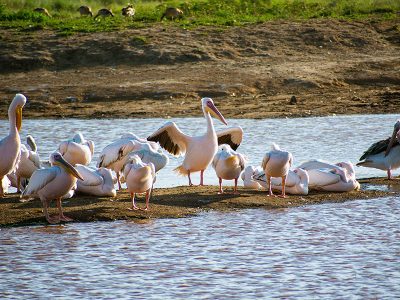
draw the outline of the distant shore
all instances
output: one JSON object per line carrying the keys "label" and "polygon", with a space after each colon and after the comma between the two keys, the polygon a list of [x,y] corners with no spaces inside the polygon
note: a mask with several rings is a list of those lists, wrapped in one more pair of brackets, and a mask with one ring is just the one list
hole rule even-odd
{"label": "distant shore", "polygon": [[[353,200],[377,198],[398,195],[400,191],[400,180],[395,179],[390,181],[384,178],[369,178],[360,180],[361,190],[347,193],[313,192],[306,196],[296,196],[290,195],[284,199],[276,197],[268,197],[266,191],[245,190],[239,187],[240,195],[229,194],[232,188],[227,188],[227,195],[217,195],[218,186],[192,187],[182,186],[170,188],[156,188],[150,201],[150,211],[133,211],[127,210],[130,206],[129,194],[126,190],[118,191],[116,198],[87,196],[81,194],[63,201],[64,212],[76,222],[85,222],[127,220],[138,222],[148,219],[165,218],[177,218],[195,215],[201,212],[210,210],[225,211],[260,208],[267,209],[276,209],[317,204],[349,201]],[[0,202],[0,227],[43,225],[47,224],[43,215],[41,202],[37,199],[23,203],[19,201],[19,194],[7,194]],[[140,194],[137,200],[138,207],[144,207],[144,196]],[[56,214],[55,201],[52,201],[51,214]]]}

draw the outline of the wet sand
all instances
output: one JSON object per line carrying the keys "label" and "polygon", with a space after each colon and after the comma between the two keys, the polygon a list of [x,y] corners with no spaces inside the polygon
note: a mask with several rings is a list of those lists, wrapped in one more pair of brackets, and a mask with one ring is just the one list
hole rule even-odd
{"label": "wet sand", "polygon": [[[377,198],[398,195],[400,191],[400,180],[395,179],[390,181],[384,178],[371,178],[360,180],[361,190],[347,193],[313,192],[306,196],[296,196],[290,195],[284,199],[276,197],[268,197],[265,190],[261,191],[247,190],[239,187],[240,195],[229,194],[231,187],[225,190],[229,193],[222,195],[217,194],[218,186],[193,187],[179,186],[179,187],[155,189],[151,199],[149,211],[129,211],[130,203],[129,193],[125,190],[118,192],[116,198],[87,196],[81,194],[63,201],[64,212],[76,222],[110,221],[119,220],[128,220],[136,222],[144,222],[149,219],[164,218],[177,218],[195,215],[201,212],[210,210],[225,211],[260,208],[267,209],[279,209],[307,205],[348,201],[352,200]],[[43,225],[47,224],[43,215],[41,202],[37,199],[23,203],[19,201],[19,194],[7,194],[0,202],[0,227],[36,225]],[[144,195],[139,195],[136,202],[139,207],[144,207]],[[54,200],[51,205],[50,214],[57,213]]]}

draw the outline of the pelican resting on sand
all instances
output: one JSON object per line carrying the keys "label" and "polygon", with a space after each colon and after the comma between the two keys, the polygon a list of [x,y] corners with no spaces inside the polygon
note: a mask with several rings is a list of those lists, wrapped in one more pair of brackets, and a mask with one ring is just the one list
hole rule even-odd
{"label": "pelican resting on sand", "polygon": [[[3,182],[3,178],[15,170],[19,161],[20,157],[20,151],[21,145],[19,132],[21,128],[22,124],[22,109],[26,102],[26,97],[21,94],[16,94],[8,109],[9,127],[9,134],[4,138],[0,141],[0,181]],[[0,185],[0,197],[4,197],[4,193],[2,185]]]}
{"label": "pelican resting on sand", "polygon": [[77,164],[75,167],[78,172],[82,176],[83,180],[77,179],[77,185],[76,192],[84,193],[89,195],[100,196],[116,197],[116,191],[114,187],[114,182],[111,170],[102,167],[96,170],[83,165]]}
{"label": "pelican resting on sand", "polygon": [[[307,195],[309,190],[309,179],[308,172],[300,168],[297,168],[289,171],[286,179],[285,188],[285,192],[289,194],[296,195]],[[256,169],[254,173],[253,178],[257,183],[266,188],[267,188],[267,184],[266,177],[264,171],[260,170],[261,169]],[[283,187],[282,182],[277,178],[271,178],[272,189],[282,191]]]}
{"label": "pelican resting on sand", "polygon": [[243,131],[240,127],[233,127],[216,133],[212,122],[211,115],[220,120],[223,124],[227,125],[227,123],[222,115],[215,106],[211,98],[202,98],[201,101],[203,113],[206,120],[207,127],[205,135],[192,137],[185,134],[180,130],[176,124],[172,122],[168,122],[147,138],[148,141],[159,142],[161,146],[171,154],[177,156],[186,154],[182,164],[174,170],[179,174],[188,176],[189,186],[193,185],[190,177],[191,173],[200,171],[200,185],[204,185],[203,180],[203,175],[204,171],[212,161],[218,149],[218,144],[229,144],[233,150],[236,150],[242,141]]}
{"label": "pelican resting on sand", "polygon": [[253,176],[262,172],[265,175],[261,167],[256,167],[249,165],[244,170],[241,175],[241,178],[243,181],[244,188],[249,189],[251,189],[260,190],[262,187],[258,182],[253,179]]}
{"label": "pelican resting on sand", "polygon": [[[61,200],[63,196],[67,194],[76,186],[77,178],[83,180],[83,178],[75,168],[63,158],[59,152],[56,152],[50,155],[50,161],[53,166],[49,168],[36,170],[31,177],[28,185],[21,195],[21,199],[27,199],[40,198],[43,206],[45,216],[47,221],[52,224],[62,221],[72,221],[72,219],[64,216],[61,205]],[[55,217],[50,217],[48,213],[48,208],[50,201],[56,199],[59,215]]]}
{"label": "pelican resting on sand", "polygon": [[360,166],[374,168],[387,171],[387,175],[388,179],[392,179],[391,171],[400,167],[400,143],[399,145],[400,137],[400,120],[398,120],[394,126],[393,132],[391,137],[384,140],[379,141],[371,145],[364,153],[359,159],[360,161],[355,165]]}
{"label": "pelican resting on sand", "polygon": [[139,209],[135,204],[135,193],[142,193],[146,192],[146,206],[144,210],[149,210],[149,201],[151,193],[152,187],[155,181],[155,169],[153,163],[146,164],[142,162],[138,156],[134,155],[129,160],[125,165],[123,171],[127,186],[129,192],[130,192],[132,203],[130,210],[135,210]]}
{"label": "pelican resting on sand", "polygon": [[235,184],[234,189],[234,193],[237,193],[237,187],[238,179],[240,175],[244,168],[245,163],[245,159],[243,155],[231,149],[230,145],[224,144],[221,145],[212,162],[212,165],[215,170],[216,174],[219,179],[219,194],[223,194],[222,185],[222,179],[229,180],[234,180]]}
{"label": "pelican resting on sand", "polygon": [[286,178],[288,174],[290,168],[293,162],[293,158],[290,152],[280,150],[279,146],[274,143],[272,147],[271,151],[267,152],[264,157],[261,165],[266,175],[268,190],[269,188],[269,196],[273,196],[271,182],[271,177],[280,177],[282,181],[282,192],[280,197],[286,197],[285,190],[285,186]]}
{"label": "pelican resting on sand", "polygon": [[344,162],[332,163],[324,160],[316,159],[312,159],[301,164],[297,167],[309,171],[307,170],[318,169],[337,169],[339,174],[341,172],[346,172],[346,176],[347,178],[355,180],[356,179],[355,170],[353,164],[350,162]]}
{"label": "pelican resting on sand", "polygon": [[320,190],[334,192],[349,192],[353,190],[357,190],[361,187],[357,180],[353,179],[354,174],[348,174],[345,168],[341,170],[337,168],[332,169],[326,168],[320,169],[314,169],[308,170],[309,182],[309,190]]}
{"label": "pelican resting on sand", "polygon": [[88,165],[91,161],[92,157],[94,153],[94,142],[90,140],[85,140],[81,133],[76,133],[72,140],[65,141],[60,144],[58,150],[67,162],[73,165],[80,164],[84,165]]}

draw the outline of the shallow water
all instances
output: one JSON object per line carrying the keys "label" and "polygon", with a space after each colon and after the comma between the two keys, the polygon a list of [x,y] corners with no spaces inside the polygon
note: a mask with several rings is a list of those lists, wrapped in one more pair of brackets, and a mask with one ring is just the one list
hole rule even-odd
{"label": "shallow water", "polygon": [[[353,116],[340,116],[286,119],[267,119],[263,120],[243,119],[234,119],[228,120],[229,126],[241,126],[245,132],[243,141],[238,151],[246,155],[250,165],[260,165],[264,154],[273,142],[277,143],[281,148],[292,152],[295,166],[306,160],[319,158],[334,162],[349,161],[356,163],[364,151],[374,142],[391,135],[394,124],[398,117],[397,115],[355,115]],[[86,120],[64,119],[62,120],[24,120],[21,135],[24,141],[27,134],[31,134],[36,140],[41,158],[46,160],[52,152],[57,149],[60,142],[71,138],[77,131],[81,131],[86,139],[92,139],[95,143],[95,153],[92,167],[96,164],[98,156],[103,148],[126,132],[132,132],[142,137],[147,137],[165,123],[166,119],[104,119]],[[176,175],[172,170],[182,162],[183,158],[175,158],[170,155],[170,164],[164,169],[160,171],[155,187],[167,187],[187,184],[187,179]],[[171,118],[186,134],[193,135],[205,131],[205,118]],[[368,168],[356,167],[356,177],[385,176],[387,172]],[[214,172],[210,166],[205,173],[205,184],[219,184]],[[1,136],[5,136],[8,129],[8,121],[0,120],[0,128]],[[227,128],[218,121],[213,120],[217,129]],[[199,181],[198,173],[193,175],[194,183]]]}
{"label": "shallow water", "polygon": [[140,224],[126,221],[71,224],[60,226],[9,228],[0,229],[0,298],[41,298],[45,299],[58,297],[68,299],[96,298],[141,299],[240,299],[269,298],[292,299],[398,299],[400,295],[400,230],[398,225],[400,206],[398,198],[388,198],[355,201],[339,204],[328,204],[269,211],[257,209],[230,213],[208,212],[195,217],[179,219],[159,219]]}

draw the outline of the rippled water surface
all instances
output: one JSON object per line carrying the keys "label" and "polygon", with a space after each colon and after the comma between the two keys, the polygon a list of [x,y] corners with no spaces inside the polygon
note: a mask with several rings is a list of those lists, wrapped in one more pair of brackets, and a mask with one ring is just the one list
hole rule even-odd
{"label": "rippled water surface", "polygon": [[230,213],[211,212],[184,219],[161,219],[141,224],[120,221],[40,227],[8,228],[0,230],[0,298],[51,298],[78,299],[82,298],[155,299],[252,299],[256,298],[309,299],[398,299],[400,295],[400,237],[399,220],[400,206],[397,198],[386,198],[269,211],[256,209]]}
{"label": "rippled water surface", "polygon": [[[400,199],[390,197],[338,204],[329,204],[270,211],[256,209],[230,213],[207,212],[191,218],[154,220],[147,223],[113,222],[87,223],[37,227],[0,228],[0,299],[56,299],[106,298],[131,299],[252,299],[256,298],[307,299],[400,299],[400,231],[399,227]],[[390,135],[396,115],[369,115],[365,116],[343,116],[319,118],[259,120],[228,120],[231,126],[243,126],[245,136],[240,151],[248,157],[250,164],[258,165],[273,141],[292,152],[295,158],[295,165],[307,159],[320,158],[335,161],[349,160],[355,162],[371,143]],[[96,143],[96,159],[103,147],[127,131],[146,137],[164,123],[163,119],[129,120],[24,120],[22,138],[31,133],[35,138],[42,158],[48,157],[61,141],[71,137],[78,130]],[[182,159],[171,158],[171,164],[158,175],[157,187],[164,187],[185,184],[186,180],[171,173]],[[185,133],[192,134],[203,129],[205,122],[202,118],[173,119]],[[356,168],[358,177],[385,175],[384,171]],[[211,169],[206,172],[206,183],[218,183]],[[9,123],[0,120],[0,132],[6,133]]]}

